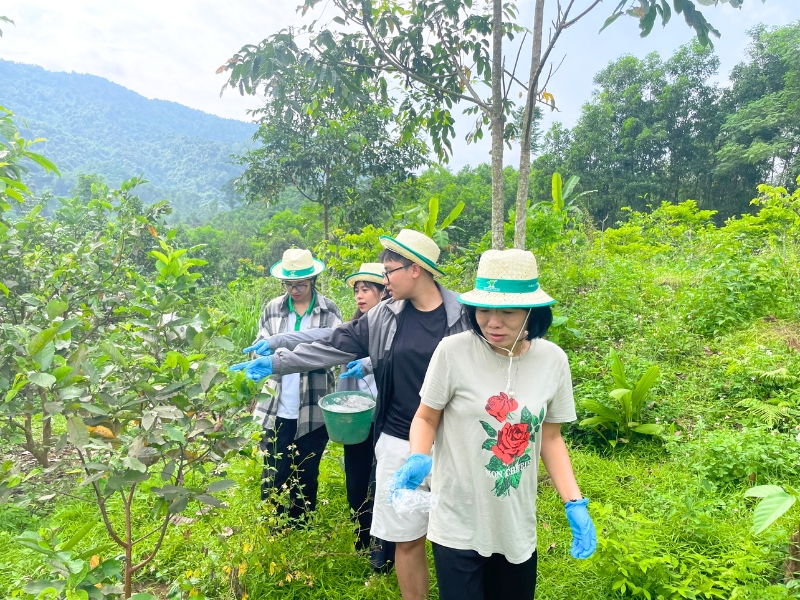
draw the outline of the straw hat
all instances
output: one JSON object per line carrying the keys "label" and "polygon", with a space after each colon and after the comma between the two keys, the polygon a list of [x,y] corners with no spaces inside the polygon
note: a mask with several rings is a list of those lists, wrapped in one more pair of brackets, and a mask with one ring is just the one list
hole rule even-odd
{"label": "straw hat", "polygon": [[316,276],[323,272],[326,267],[321,261],[314,259],[310,251],[306,249],[301,249],[291,248],[284,252],[282,260],[274,264],[270,269],[270,274],[280,280],[295,280],[308,279]]}
{"label": "straw hat", "polygon": [[383,285],[384,267],[382,263],[362,263],[359,271],[346,277],[345,280],[346,285],[352,286],[359,281],[371,282]]}
{"label": "straw hat", "polygon": [[459,302],[468,305],[487,308],[517,307],[524,308],[549,306],[555,304],[555,300],[539,288],[537,262],[532,252],[515,249],[507,250],[488,250],[481,255],[477,273],[475,289],[459,296]]}
{"label": "straw hat", "polygon": [[436,276],[445,275],[436,266],[440,253],[440,249],[434,241],[422,233],[408,229],[402,229],[395,239],[389,236],[381,236],[380,241],[383,246],[417,264]]}

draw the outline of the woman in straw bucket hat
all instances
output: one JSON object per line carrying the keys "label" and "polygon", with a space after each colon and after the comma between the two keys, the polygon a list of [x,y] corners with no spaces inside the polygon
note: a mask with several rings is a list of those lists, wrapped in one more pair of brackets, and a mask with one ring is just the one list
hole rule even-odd
{"label": "woman in straw bucket hat", "polygon": [[[456,294],[441,287],[434,279],[441,274],[437,264],[440,252],[434,241],[417,231],[403,230],[395,237],[384,236],[380,238],[384,249],[380,256],[384,268],[383,281],[392,297],[378,304],[363,317],[337,327],[328,339],[300,345],[293,350],[278,349],[272,358],[270,371],[281,375],[328,367],[367,357],[371,360],[378,390],[378,409],[374,425],[376,466],[376,485],[380,488],[410,455],[409,429],[420,402],[420,388],[433,353],[442,338],[465,331],[471,326]],[[427,598],[429,585],[425,540],[428,523],[427,514],[398,515],[390,504],[375,503],[371,529],[372,536],[396,543],[396,570],[403,599]],[[421,485],[428,487],[427,478]]]}
{"label": "woman in straw bucket hat", "polygon": [[[542,339],[553,320],[550,306],[556,302],[539,287],[536,259],[531,252],[520,250],[490,250],[481,255],[475,289],[458,297],[467,308],[470,330],[443,340],[433,355],[421,392],[421,403],[410,428],[411,457],[391,480],[390,489],[413,489],[432,470],[432,491],[438,495],[438,505],[431,511],[428,537],[431,541],[441,600],[533,599],[536,581],[536,514],[537,474],[540,456],[563,502],[573,535],[572,556],[583,559],[591,556],[596,546],[595,528],[586,507],[588,500],[581,497],[559,425],[576,419],[569,365],[566,354],[555,344]],[[435,440],[435,458],[429,457]]]}
{"label": "woman in straw bucket hat", "polygon": [[[262,481],[262,499],[266,499],[272,490],[279,490],[288,483],[290,504],[288,512],[290,517],[297,518],[316,507],[319,465],[328,437],[317,400],[334,390],[336,379],[332,369],[320,368],[301,374],[287,374],[269,383],[274,393],[268,400],[258,402],[253,417],[265,429],[261,444],[265,454],[265,465]],[[325,265],[305,249],[287,249],[283,255],[283,259],[271,267],[270,273],[284,285],[285,293],[269,302],[264,308],[260,321],[258,335],[254,343],[242,352],[253,352],[256,356],[255,360],[234,365],[231,370],[244,370],[248,378],[257,380],[269,375],[267,365],[271,364],[269,338],[278,334],[291,331],[328,330],[342,323],[340,310],[333,301],[323,296],[316,288],[316,277],[325,270]]]}

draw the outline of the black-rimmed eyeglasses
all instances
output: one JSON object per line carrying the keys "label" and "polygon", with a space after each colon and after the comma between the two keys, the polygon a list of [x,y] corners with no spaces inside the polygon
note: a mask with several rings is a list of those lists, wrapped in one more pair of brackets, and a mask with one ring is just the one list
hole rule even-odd
{"label": "black-rimmed eyeglasses", "polygon": [[283,286],[286,291],[290,293],[293,291],[295,291],[299,293],[303,293],[307,291],[310,285],[310,282],[299,283],[283,282]]}
{"label": "black-rimmed eyeglasses", "polygon": [[406,269],[407,267],[412,265],[405,265],[407,266],[402,266],[391,270],[385,271],[383,274],[383,278],[388,281],[390,281],[389,274],[393,273],[402,269]]}

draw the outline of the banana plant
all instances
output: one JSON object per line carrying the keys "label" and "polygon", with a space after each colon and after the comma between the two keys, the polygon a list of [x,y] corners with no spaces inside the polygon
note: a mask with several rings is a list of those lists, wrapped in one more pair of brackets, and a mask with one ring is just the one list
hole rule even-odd
{"label": "banana plant", "polygon": [[[656,365],[651,366],[634,384],[626,378],[624,366],[618,354],[612,349],[610,353],[612,378],[617,387],[608,393],[615,402],[613,407],[594,400],[586,399],[581,402],[581,407],[595,415],[581,421],[580,427],[595,429],[613,448],[619,443],[628,443],[634,434],[653,436],[661,434],[661,426],[656,423],[642,423],[642,413],[648,394],[660,375],[660,368]],[[614,439],[610,439],[603,435],[604,429],[614,433]]]}
{"label": "banana plant", "polygon": [[574,193],[576,187],[580,180],[579,176],[570,176],[564,184],[562,177],[559,172],[554,172],[552,177],[551,188],[552,201],[545,201],[537,203],[533,206],[547,205],[551,206],[557,218],[565,228],[571,213],[580,213],[580,209],[577,204],[577,200],[592,193],[596,193],[598,190],[591,190],[578,193]]}
{"label": "banana plant", "polygon": [[417,206],[406,212],[416,221],[416,227],[429,237],[433,239],[440,248],[444,249],[450,246],[450,241],[448,229],[454,228],[453,223],[460,215],[465,207],[465,203],[461,201],[455,206],[441,224],[436,225],[439,214],[439,199],[434,196],[429,199],[427,215],[422,206]]}

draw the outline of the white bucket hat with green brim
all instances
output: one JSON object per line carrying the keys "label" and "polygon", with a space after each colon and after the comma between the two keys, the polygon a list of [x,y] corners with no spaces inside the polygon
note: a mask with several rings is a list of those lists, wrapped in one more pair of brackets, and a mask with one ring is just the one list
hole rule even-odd
{"label": "white bucket hat with green brim", "polygon": [[475,289],[460,295],[458,299],[463,304],[484,308],[526,308],[541,307],[553,305],[557,302],[539,287],[537,262],[532,252],[515,249],[489,250],[481,255],[477,273]]}
{"label": "white bucket hat with green brim", "polygon": [[388,236],[381,236],[380,241],[384,248],[388,249],[413,262],[437,277],[445,274],[436,266],[441,251],[438,246],[431,238],[420,232],[403,228],[395,238]]}
{"label": "white bucket hat with green brim", "polygon": [[346,285],[351,286],[360,281],[376,283],[383,285],[383,281],[385,269],[383,263],[362,263],[358,272],[352,274],[346,277],[345,280]]}
{"label": "white bucket hat with green brim", "polygon": [[314,258],[309,250],[292,248],[284,251],[282,260],[274,264],[270,269],[270,274],[274,277],[280,280],[285,281],[308,279],[316,276],[323,272],[326,268],[324,263]]}

